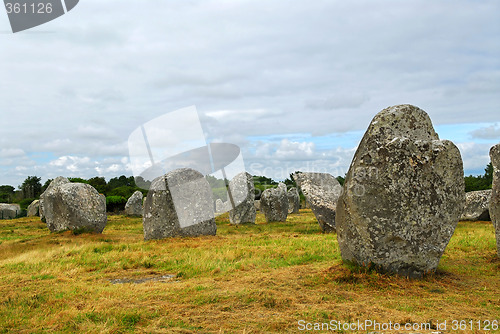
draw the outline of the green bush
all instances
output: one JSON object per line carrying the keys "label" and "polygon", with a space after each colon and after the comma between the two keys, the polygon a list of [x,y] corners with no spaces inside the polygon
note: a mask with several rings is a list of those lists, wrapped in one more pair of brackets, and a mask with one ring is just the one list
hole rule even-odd
{"label": "green bush", "polygon": [[262,194],[264,191],[265,190],[269,188],[275,188],[275,186],[268,184],[254,184],[254,189],[255,199],[260,200],[260,198]]}
{"label": "green bush", "polygon": [[73,183],[81,183],[88,184],[88,181],[82,178],[76,177],[69,177],[68,180]]}
{"label": "green bush", "polygon": [[338,182],[339,182],[341,186],[343,186],[345,182],[345,177],[339,176],[336,177],[336,178]]}
{"label": "green bush", "polygon": [[127,200],[125,197],[121,196],[107,196],[106,199],[106,207],[108,212],[116,212],[123,211],[125,207]]}
{"label": "green bush", "polygon": [[110,196],[117,196],[127,198],[128,198],[138,189],[134,186],[121,186],[107,192],[107,195]]}
{"label": "green bush", "polygon": [[19,204],[21,208],[21,210],[27,210],[28,206],[34,201],[34,198],[27,198],[25,199],[24,199],[20,201],[19,200]]}

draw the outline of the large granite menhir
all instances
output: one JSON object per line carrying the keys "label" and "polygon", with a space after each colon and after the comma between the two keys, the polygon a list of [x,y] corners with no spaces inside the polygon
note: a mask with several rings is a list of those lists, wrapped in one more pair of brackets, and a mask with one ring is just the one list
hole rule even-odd
{"label": "large granite menhir", "polygon": [[218,215],[219,214],[227,212],[226,208],[227,204],[228,203],[223,202],[221,199],[217,199],[215,203],[215,211]]}
{"label": "large granite menhir", "polygon": [[256,209],[254,203],[255,196],[253,178],[249,173],[244,172],[236,175],[229,183],[229,190],[228,197],[230,198],[229,203],[230,207],[234,204],[235,207],[229,211],[230,224],[242,224],[246,223],[255,224],[256,216]]}
{"label": "large granite menhir", "polygon": [[27,211],[27,217],[39,216],[39,209],[40,205],[39,200],[35,200],[28,206]]}
{"label": "large granite menhir", "polygon": [[311,208],[318,222],[321,229],[324,233],[328,233],[335,232],[336,228],[335,219],[337,201],[341,193],[342,188],[337,179],[328,173],[304,172],[297,172],[293,176],[297,184],[300,188]]}
{"label": "large granite menhir", "polygon": [[336,216],[337,236],[343,260],[349,261],[366,266],[372,265],[379,270],[409,277],[419,277],[436,269],[440,259],[453,234],[463,209],[465,198],[462,160],[459,150],[451,141],[440,140],[432,125],[430,118],[423,110],[411,105],[398,105],[383,110],[374,117],[359,145],[347,174],[342,194],[337,204]]}
{"label": "large granite menhir", "polygon": [[[40,195],[39,204],[39,211],[40,217],[43,222],[46,222],[44,210],[44,198],[46,194],[53,190],[57,187],[71,182],[67,178],[60,176],[59,176],[52,180],[51,182],[45,191]],[[50,205],[49,209],[52,207]]]}
{"label": "large granite menhir", "polygon": [[495,230],[497,249],[497,253],[500,257],[500,144],[497,144],[490,149],[490,156],[491,162],[493,166],[493,179],[492,190],[489,207],[490,216]]}
{"label": "large granite menhir", "polygon": [[134,216],[138,217],[142,216],[143,210],[143,196],[142,192],[138,191],[135,191],[127,201],[126,205],[125,206],[125,213],[130,216]]}
{"label": "large granite menhir", "polygon": [[143,227],[145,240],[182,236],[188,236],[215,235],[217,230],[214,217],[213,198],[212,191],[208,182],[201,173],[189,168],[181,168],[170,172],[153,180],[144,203]]}
{"label": "large granite menhir", "polygon": [[285,222],[288,214],[288,201],[286,185],[283,183],[279,183],[277,188],[272,188],[264,190],[261,197],[260,202],[260,209],[264,214],[265,218],[267,222]]}
{"label": "large granite menhir", "polygon": [[289,204],[288,213],[291,214],[299,213],[300,205],[300,197],[297,188],[293,187],[292,187],[288,190],[287,195]]}
{"label": "large granite menhir", "polygon": [[51,232],[70,230],[74,232],[85,232],[102,233],[107,221],[105,198],[98,193],[96,189],[87,184],[79,183],[71,183],[65,178],[59,177],[54,180],[40,197],[40,211],[43,212],[43,219]]}

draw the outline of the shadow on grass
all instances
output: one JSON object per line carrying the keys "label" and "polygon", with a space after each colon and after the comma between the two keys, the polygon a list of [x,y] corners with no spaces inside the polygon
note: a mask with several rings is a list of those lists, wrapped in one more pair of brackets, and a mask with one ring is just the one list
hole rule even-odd
{"label": "shadow on grass", "polygon": [[414,278],[410,278],[392,273],[382,272],[372,265],[366,267],[357,265],[353,263],[339,261],[339,262],[325,270],[321,275],[323,277],[318,282],[326,283],[331,282],[341,285],[351,285],[359,287],[366,287],[372,289],[383,291],[394,288],[399,289],[412,289],[427,286],[427,291],[434,293],[442,293],[444,290],[440,287],[434,287],[436,284],[445,287],[451,287],[456,285],[458,277],[450,272],[439,269],[434,272],[426,274],[422,277]]}

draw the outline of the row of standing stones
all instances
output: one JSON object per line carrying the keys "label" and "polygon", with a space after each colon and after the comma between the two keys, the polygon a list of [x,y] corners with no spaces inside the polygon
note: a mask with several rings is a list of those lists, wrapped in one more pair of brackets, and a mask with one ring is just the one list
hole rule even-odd
{"label": "row of standing stones", "polygon": [[[336,232],[343,260],[364,266],[371,266],[379,270],[409,277],[418,277],[436,270],[440,259],[453,234],[459,219],[468,220],[491,219],[495,228],[498,255],[500,252],[500,143],[490,150],[494,173],[492,190],[469,193],[466,198],[464,191],[463,166],[460,152],[452,142],[439,139],[427,114],[417,107],[410,105],[398,105],[383,110],[374,117],[357,149],[342,187],[332,175],[324,173],[296,173],[294,177],[317,219],[321,230],[326,233]],[[289,213],[297,213],[300,203],[297,188],[288,189],[282,182],[277,188],[265,189],[259,202],[253,200],[254,188],[251,174],[240,173],[229,182],[230,196],[228,202],[216,201],[215,206],[209,184],[198,171],[182,167],[154,180],[144,201],[140,192],[135,192],[126,204],[126,214],[143,217],[144,240],[181,236],[215,235],[217,230],[214,217],[218,213],[228,211],[231,224],[255,223],[256,209],[260,209],[268,222],[285,222]],[[106,224],[105,198],[89,185],[70,182],[58,176],[41,196],[38,204],[41,217],[51,231],[80,230],[101,233]]]}

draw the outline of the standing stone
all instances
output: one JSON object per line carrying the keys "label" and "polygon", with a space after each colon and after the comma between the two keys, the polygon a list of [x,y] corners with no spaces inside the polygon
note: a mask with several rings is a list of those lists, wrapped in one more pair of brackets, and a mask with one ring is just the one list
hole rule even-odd
{"label": "standing stone", "polygon": [[35,200],[28,206],[27,211],[27,217],[39,216],[39,206],[40,208],[39,200]]}
{"label": "standing stone", "polygon": [[454,231],[462,212],[465,199],[463,171],[463,164],[459,150],[451,141],[440,140],[433,127],[430,118],[423,110],[411,105],[400,105],[387,108],[376,115],[369,126],[355,154],[345,181],[342,193],[337,204],[336,220],[338,240],[343,260],[353,262],[363,266],[374,265],[377,269],[410,277],[419,277],[426,273],[435,271],[442,255]]}
{"label": "standing stone", "polygon": [[277,188],[286,193],[287,191],[287,187],[283,182],[279,182]]}
{"label": "standing stone", "polygon": [[492,190],[489,207],[489,211],[492,222],[495,229],[496,240],[497,246],[497,253],[500,257],[500,143],[491,148],[490,153],[491,162],[493,166],[493,181]]}
{"label": "standing stone", "polygon": [[300,205],[300,197],[297,188],[293,187],[292,187],[288,190],[287,195],[288,201],[289,203],[288,214],[292,214],[299,213]]}
{"label": "standing stone", "polygon": [[155,179],[152,183],[148,192],[144,205],[143,227],[145,240],[156,239],[161,239],[169,237],[186,236],[215,235],[217,228],[215,223],[213,205],[214,204],[212,191],[208,182],[201,173],[189,168],[183,168],[175,170]]}
{"label": "standing stone", "polygon": [[234,202],[235,208],[229,211],[230,224],[239,224],[248,223],[255,224],[256,216],[256,210],[254,204],[254,200],[255,196],[254,191],[253,177],[248,173],[244,172],[236,175],[229,183],[230,197],[229,204],[231,208],[233,202]]}
{"label": "standing stone", "polygon": [[256,209],[256,211],[260,211],[260,200],[255,200],[254,203],[254,205]]}
{"label": "standing stone", "polygon": [[45,222],[44,203],[45,194],[57,187],[64,184],[70,183],[70,182],[67,178],[60,176],[58,177],[57,177],[53,180],[51,182],[45,191],[40,195],[39,204],[39,211],[41,220]]}
{"label": "standing stone", "polygon": [[142,216],[143,210],[143,205],[142,207],[143,200],[143,196],[142,192],[136,190],[128,200],[125,206],[125,211],[126,215],[139,217]]}
{"label": "standing stone", "polygon": [[489,205],[491,194],[491,189],[488,190],[472,191],[466,193],[466,198],[463,212],[460,218],[461,221],[490,221],[489,209]]}
{"label": "standing stone", "polygon": [[262,194],[260,202],[260,206],[261,210],[264,214],[267,222],[285,222],[287,217],[288,211],[288,201],[286,187],[285,183],[279,183],[278,188],[272,188],[264,190]]}
{"label": "standing stone", "polygon": [[55,179],[42,195],[43,211],[45,221],[50,231],[53,232],[68,230],[75,232],[88,232],[101,233],[105,227],[107,220],[105,199],[91,185],[80,183],[65,183],[63,179]]}
{"label": "standing stone", "polygon": [[225,204],[221,199],[217,199],[215,204],[216,208],[216,213],[222,213],[226,212],[225,208]]}
{"label": "standing stone", "polygon": [[306,203],[310,206],[318,222],[321,229],[324,233],[328,233],[335,232],[336,227],[335,223],[336,209],[337,202],[342,190],[342,188],[336,178],[327,173],[299,172],[301,173],[295,173],[293,176],[297,184],[300,188],[306,199]]}
{"label": "standing stone", "polygon": [[20,205],[18,204],[10,204],[0,203],[0,219],[13,219],[17,217],[21,211]]}

